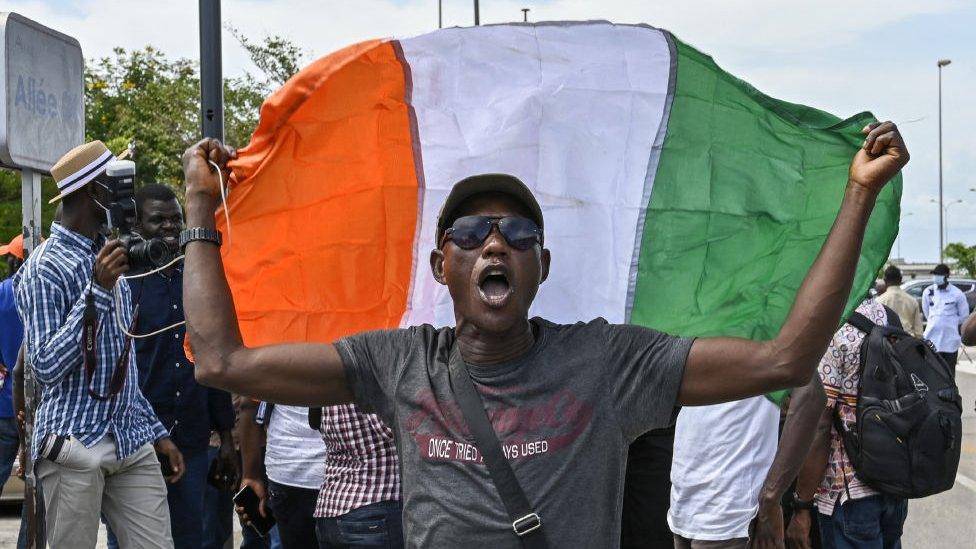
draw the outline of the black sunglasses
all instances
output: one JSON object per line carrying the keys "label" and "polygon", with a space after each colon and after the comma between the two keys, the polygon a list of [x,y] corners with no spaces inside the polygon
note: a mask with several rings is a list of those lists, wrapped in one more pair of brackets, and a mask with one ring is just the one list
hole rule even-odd
{"label": "black sunglasses", "polygon": [[500,217],[482,216],[465,216],[455,220],[452,226],[445,230],[443,240],[449,239],[462,249],[475,249],[482,245],[492,230],[493,226],[497,226],[500,233],[513,248],[523,251],[530,249],[537,243],[541,245],[543,241],[543,232],[532,220],[517,216]]}

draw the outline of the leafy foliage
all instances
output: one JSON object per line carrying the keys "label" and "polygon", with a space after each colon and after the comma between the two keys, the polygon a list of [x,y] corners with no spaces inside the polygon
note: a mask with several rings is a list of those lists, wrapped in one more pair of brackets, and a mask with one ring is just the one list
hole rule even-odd
{"label": "leafy foliage", "polygon": [[976,277],[976,246],[967,246],[962,243],[951,243],[946,246],[944,253],[946,257],[956,259],[956,270],[962,269],[965,270],[969,277]]}

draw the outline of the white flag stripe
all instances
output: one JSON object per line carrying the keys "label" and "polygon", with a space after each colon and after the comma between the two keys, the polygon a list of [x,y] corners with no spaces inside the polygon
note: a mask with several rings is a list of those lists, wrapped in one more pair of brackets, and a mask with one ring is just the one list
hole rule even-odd
{"label": "white flag stripe", "polygon": [[488,26],[477,29],[450,29],[401,41],[404,58],[410,67],[425,185],[424,202],[410,302],[402,324],[453,325],[454,317],[448,291],[432,279],[426,259],[433,246],[436,215],[452,184],[469,175],[490,172],[512,173],[532,188],[544,209],[547,245],[553,252],[550,280],[542,285],[532,313],[561,323],[602,316],[613,322],[625,322],[627,294],[638,223],[654,178],[646,176],[652,148],[665,111],[671,62],[668,44],[662,32],[651,28],[601,23],[574,24]]}

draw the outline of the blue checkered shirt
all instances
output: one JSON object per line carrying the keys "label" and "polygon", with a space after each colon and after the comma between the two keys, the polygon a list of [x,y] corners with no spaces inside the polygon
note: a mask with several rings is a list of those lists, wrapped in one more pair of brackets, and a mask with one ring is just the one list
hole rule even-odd
{"label": "blue checkered shirt", "polygon": [[[31,450],[33,458],[37,459],[41,443],[48,434],[71,435],[89,448],[111,433],[116,441],[116,456],[122,460],[147,443],[167,436],[167,432],[140,391],[134,350],[130,351],[127,376],[122,391],[108,400],[99,401],[89,395],[82,353],[81,338],[86,295],[92,286],[98,321],[96,341],[97,364],[90,387],[99,394],[108,394],[111,376],[127,339],[115,319],[116,302],[112,294],[93,283],[93,266],[97,251],[105,241],[101,236],[97,242],[54,223],[49,239],[32,254],[14,278],[16,305],[25,327],[26,356],[41,387],[41,402],[37,409]],[[119,280],[117,287],[121,321],[128,327],[132,314],[131,292],[125,280]]]}

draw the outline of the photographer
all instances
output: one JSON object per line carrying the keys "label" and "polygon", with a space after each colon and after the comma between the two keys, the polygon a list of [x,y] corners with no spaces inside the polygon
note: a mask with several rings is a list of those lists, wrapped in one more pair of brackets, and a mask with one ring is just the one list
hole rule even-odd
{"label": "photographer", "polygon": [[[161,271],[131,280],[129,284],[140,311],[136,324],[136,335],[163,331],[150,337],[137,339],[135,344],[140,388],[183,456],[185,472],[181,479],[167,486],[169,509],[175,548],[197,549],[203,545],[204,495],[208,480],[208,470],[212,472],[212,482],[235,486],[237,481],[237,458],[231,432],[234,424],[234,412],[230,393],[201,386],[195,380],[191,363],[185,354],[183,346],[185,327],[165,328],[183,321],[182,288],[182,266],[178,263]],[[155,183],[142,186],[135,194],[137,218],[135,233],[147,242],[163,242],[173,253],[178,249],[178,236],[183,227],[182,208],[170,187]],[[212,467],[208,455],[210,436],[215,429],[221,436],[220,452]],[[149,273],[153,265],[129,259],[133,274]]]}
{"label": "photographer", "polygon": [[101,511],[125,547],[172,548],[165,484],[156,453],[167,456],[175,472],[167,480],[175,483],[183,474],[182,456],[140,392],[135,357],[121,325],[131,326],[133,316],[131,291],[120,275],[129,269],[125,250],[119,240],[106,240],[102,233],[116,197],[104,171],[114,157],[102,142],[96,141],[69,150],[51,170],[63,203],[62,224],[53,223],[49,240],[30,256],[14,280],[17,310],[25,326],[26,355],[43,394],[36,415],[31,452],[44,493],[47,538],[52,547],[95,547]]}

